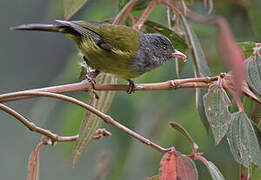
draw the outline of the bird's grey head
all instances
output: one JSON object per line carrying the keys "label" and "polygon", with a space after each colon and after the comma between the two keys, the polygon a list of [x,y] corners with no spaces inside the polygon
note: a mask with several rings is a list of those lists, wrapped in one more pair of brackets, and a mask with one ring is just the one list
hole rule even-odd
{"label": "bird's grey head", "polygon": [[140,37],[140,48],[131,62],[131,69],[135,72],[140,74],[144,73],[164,64],[173,58],[173,54],[175,50],[170,40],[165,36],[160,34],[154,33],[149,33],[147,34],[141,34]]}
{"label": "bird's grey head", "polygon": [[144,38],[141,39],[145,39],[146,44],[146,48],[160,61],[166,61],[172,58],[173,57],[172,54],[175,51],[173,46],[170,40],[165,36],[160,34],[154,33],[152,34],[144,34]]}

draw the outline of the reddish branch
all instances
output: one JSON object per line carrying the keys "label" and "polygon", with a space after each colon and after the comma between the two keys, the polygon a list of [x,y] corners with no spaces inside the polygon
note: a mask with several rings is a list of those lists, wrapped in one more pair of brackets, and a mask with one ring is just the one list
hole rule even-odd
{"label": "reddish branch", "polygon": [[50,131],[46,129],[41,128],[37,126],[33,123],[28,120],[20,114],[14,110],[5,105],[0,103],[0,109],[8,113],[13,116],[17,119],[23,124],[30,130],[36,132],[45,136],[52,140],[52,142],[58,142],[75,141],[78,137],[78,135],[74,136],[60,136],[56,134],[55,134]]}
{"label": "reddish branch", "polygon": [[121,13],[118,13],[113,22],[113,24],[123,24],[127,17],[129,16],[130,12],[134,6],[136,4],[138,0],[132,0],[128,2],[125,6],[120,12]]}
{"label": "reddish branch", "polygon": [[[109,116],[96,109],[90,105],[71,97],[59,94],[59,93],[63,93],[85,91],[93,91],[92,87],[88,81],[84,80],[84,81],[77,83],[57,86],[37,89],[21,91],[19,92],[8,93],[0,95],[0,109],[12,115],[22,123],[30,130],[41,134],[49,138],[53,142],[75,141],[78,137],[78,135],[74,136],[60,136],[55,134],[50,131],[39,127],[34,124],[12,109],[2,104],[4,102],[17,100],[24,99],[41,96],[45,96],[49,97],[56,98],[66,101],[71,102],[82,107],[98,116],[106,122],[111,124],[122,130],[143,143],[148,145],[157,150],[163,153],[168,151],[169,149],[163,148],[131,130],[114,120]],[[179,88],[204,87],[208,87],[213,81],[217,81],[219,77],[206,77],[202,78],[193,78],[173,80],[168,81],[159,83],[137,84],[135,91],[144,90],[174,90]],[[114,90],[121,91],[125,91],[128,89],[128,85],[108,85],[98,84],[94,86],[97,91],[103,90],[108,91]],[[111,135],[108,131],[104,130],[98,130],[93,137],[94,139],[98,139],[103,136],[107,136]]]}
{"label": "reddish branch", "polygon": [[154,0],[150,2],[147,6],[141,17],[138,21],[134,26],[135,29],[140,30],[144,23],[148,18],[152,11],[155,6],[161,4],[165,5],[170,8],[175,12],[177,16],[181,15],[181,13],[175,6],[168,2],[163,0]]}
{"label": "reddish branch", "polygon": [[[55,142],[66,142],[75,141],[78,137],[78,135],[72,136],[60,136],[56,134],[55,134],[48,130],[37,126],[33,123],[28,120],[20,114],[11,108],[1,103],[0,104],[0,109],[15,117],[17,119],[23,124],[30,130],[34,132],[36,132],[45,136],[51,140],[52,144]],[[111,133],[108,131],[104,129],[98,129],[94,135],[93,134],[93,139],[99,139],[104,136],[111,136]]]}
{"label": "reddish branch", "polygon": [[[60,136],[51,132],[48,130],[39,127],[34,124],[12,109],[1,103],[5,102],[36,97],[40,96],[44,96],[61,99],[66,101],[71,102],[84,108],[98,116],[106,122],[111,124],[117,127],[143,143],[148,145],[161,152],[165,152],[169,150],[161,147],[122,125],[113,119],[109,116],[89,105],[74,98],[67,96],[59,94],[59,93],[63,93],[85,91],[92,91],[92,86],[88,83],[89,82],[85,80],[78,83],[56,86],[44,88],[28,90],[18,92],[8,93],[0,95],[0,109],[10,114],[16,118],[32,131],[39,133],[49,138],[54,142],[75,141],[78,137],[78,135],[74,136]],[[146,90],[174,90],[180,88],[195,88],[208,87],[219,79],[219,75],[214,77],[193,78],[183,79],[171,80],[164,82],[159,83],[137,84],[135,91]],[[109,85],[97,84],[95,86],[96,90],[101,91],[101,90],[106,91],[125,91],[128,89],[128,85]],[[103,136],[108,136],[112,134],[104,130],[98,130],[93,137],[94,139],[98,139]],[[223,76],[226,74],[222,74]]]}
{"label": "reddish branch", "polygon": [[190,155],[185,155],[188,157],[193,159],[197,159],[201,161],[207,166],[208,166],[208,160],[203,157],[202,154],[203,153],[197,153],[199,152],[195,153],[194,153]]}
{"label": "reddish branch", "polygon": [[[109,116],[105,114],[91,106],[83,102],[71,97],[59,94],[52,93],[48,92],[23,92],[18,95],[19,96],[31,96],[35,97],[36,96],[45,96],[59,99],[73,103],[80,106],[93,113],[102,119],[107,123],[109,123],[122,130],[138,140],[147,145],[163,153],[168,151],[168,149],[163,148],[147,139],[126,127],[119,123]],[[32,131],[34,131],[44,135],[52,140],[52,142],[61,141],[73,141],[77,139],[79,135],[75,136],[67,137],[62,137],[52,133],[48,130],[44,129],[38,127],[32,123],[15,111],[8,107],[0,103],[0,109],[1,109],[17,118],[20,121],[27,127]],[[93,138],[98,139],[97,136],[101,136],[101,132],[99,132],[93,136],[96,136]],[[110,133],[106,132],[103,131],[105,135],[110,135]]]}
{"label": "reddish branch", "polygon": [[[175,90],[181,88],[198,88],[209,87],[209,86],[213,81],[217,81],[218,80],[218,76],[213,77],[193,78],[183,79],[171,80],[163,82],[157,83],[136,84],[136,86],[135,91],[156,90]],[[77,83],[62,85],[36,89],[22,91],[18,92],[8,93],[0,95],[0,101],[1,103],[11,101],[30,98],[34,97],[29,93],[32,92],[48,92],[61,94],[62,93],[76,92],[85,91],[90,91],[92,90],[92,86],[90,85],[88,81],[84,80],[82,81]],[[95,86],[95,90],[100,91],[124,91],[128,90],[128,85],[108,84],[96,84]]]}

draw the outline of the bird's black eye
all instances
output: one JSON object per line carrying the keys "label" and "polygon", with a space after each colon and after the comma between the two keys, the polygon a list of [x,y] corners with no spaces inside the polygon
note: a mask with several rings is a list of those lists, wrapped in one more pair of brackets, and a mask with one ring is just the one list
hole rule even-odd
{"label": "bird's black eye", "polygon": [[165,46],[163,46],[163,50],[167,50],[167,47]]}

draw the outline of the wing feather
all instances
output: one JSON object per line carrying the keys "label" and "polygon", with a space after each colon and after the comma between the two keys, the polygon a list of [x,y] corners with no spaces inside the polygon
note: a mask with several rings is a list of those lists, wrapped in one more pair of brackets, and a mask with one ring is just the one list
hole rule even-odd
{"label": "wing feather", "polygon": [[[94,41],[101,47],[106,47],[107,51],[109,46],[114,51],[115,51],[119,50],[125,52],[135,52],[139,49],[140,43],[139,39],[140,33],[137,31],[129,27],[121,25],[114,25],[106,23],[91,22],[81,21],[72,21],[73,23],[86,29],[90,31],[88,35],[89,35],[93,38],[94,36]],[[97,34],[101,38],[99,39],[97,38]]]}

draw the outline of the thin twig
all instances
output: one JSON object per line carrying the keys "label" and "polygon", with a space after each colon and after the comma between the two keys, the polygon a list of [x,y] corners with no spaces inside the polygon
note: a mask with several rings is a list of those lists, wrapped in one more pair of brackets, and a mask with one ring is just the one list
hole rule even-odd
{"label": "thin twig", "polygon": [[112,134],[110,132],[103,128],[104,129],[98,129],[95,133],[92,138],[95,139],[99,139],[105,136],[111,136]]}
{"label": "thin twig", "polygon": [[158,4],[162,4],[167,6],[173,10],[177,16],[181,15],[181,13],[179,9],[177,8],[172,4],[166,1],[162,0],[158,0]]}
{"label": "thin twig", "polygon": [[[200,88],[209,87],[209,86],[213,81],[217,81],[218,77],[219,76],[214,76],[214,77],[192,78],[172,80],[167,81],[158,83],[156,83],[136,84],[136,86],[135,91],[156,90],[173,90],[181,88]],[[28,90],[9,93],[4,94],[0,95],[0,102],[5,102],[17,100],[24,99],[32,98],[31,92],[45,92],[58,93],[58,94],[62,93],[77,92],[84,91],[88,91],[92,90],[92,87],[88,81],[84,80],[83,81],[76,83],[64,85],[55,86],[44,88],[34,89]],[[129,86],[128,85],[110,84],[96,84],[95,86],[95,90],[100,91],[124,91],[128,90]],[[25,94],[25,93],[30,93],[26,95]]]}
{"label": "thin twig", "polygon": [[181,13],[175,6],[168,2],[163,0],[154,0],[150,2],[147,6],[141,17],[133,27],[134,29],[139,30],[140,30],[144,23],[148,18],[155,6],[161,4],[165,5],[170,8],[175,12],[178,17],[179,15],[180,17]]}
{"label": "thin twig", "polygon": [[189,18],[197,23],[204,24],[217,24],[220,18],[221,17],[215,16],[217,17],[213,17],[207,18],[202,16],[192,11],[188,8],[187,7],[186,13],[186,17]]}
{"label": "thin twig", "polygon": [[130,12],[133,7],[137,2],[139,0],[132,0],[128,2],[117,15],[114,20],[113,23],[114,24],[123,24],[126,19],[130,13]]}
{"label": "thin twig", "polygon": [[[33,96],[21,96],[17,97],[13,96],[14,94],[22,92],[45,92],[62,93],[78,92],[85,91],[89,91],[92,89],[91,84],[87,81],[83,80],[83,81],[71,84],[61,85],[49,87],[44,88],[40,88],[28,90],[24,90],[24,91],[8,93],[0,95],[0,102],[6,102],[16,100],[31,98]],[[13,98],[8,98],[11,97]]]}
{"label": "thin twig", "polygon": [[74,136],[60,136],[51,132],[52,131],[47,130],[43,128],[41,128],[37,126],[33,123],[28,120],[20,114],[11,108],[1,103],[0,104],[0,109],[1,109],[9,114],[13,116],[17,119],[23,124],[30,130],[36,132],[45,136],[51,139],[53,143],[54,142],[60,142],[75,141],[78,137],[78,135]]}
{"label": "thin twig", "polygon": [[201,161],[207,166],[208,166],[208,160],[202,156],[202,153],[197,153],[199,152],[195,153],[194,153],[190,155],[185,155],[188,157],[193,159],[197,159]]}
{"label": "thin twig", "polygon": [[[124,126],[116,121],[108,115],[105,114],[91,106],[87,104],[72,97],[66,96],[64,95],[47,92],[24,92],[19,94],[19,95],[24,96],[43,96],[55,98],[70,102],[80,106],[93,113],[102,119],[107,123],[109,123],[120,129],[138,140],[147,145],[160,152],[164,153],[168,151],[170,149],[166,149],[154,143],[135,132]],[[18,119],[27,127],[31,130],[34,131],[38,132],[50,138],[50,139],[54,139],[54,141],[63,141],[57,137],[59,137],[60,136],[54,134],[47,130],[40,128],[39,128],[29,121],[20,115],[20,114],[13,110],[2,104],[1,104],[0,108],[16,117]],[[73,137],[76,138],[79,136],[75,137],[77,136]]]}
{"label": "thin twig", "polygon": [[[20,114],[11,108],[1,103],[0,104],[0,109],[15,117],[17,119],[23,124],[30,130],[34,132],[36,132],[45,136],[51,140],[53,145],[54,142],[69,142],[74,141],[79,137],[78,135],[72,136],[62,136],[55,134],[48,130],[43,128],[41,128],[36,125],[28,120]],[[95,139],[99,139],[104,136],[111,136],[111,133],[105,129],[98,129],[92,138]]]}
{"label": "thin twig", "polygon": [[153,9],[157,4],[158,3],[154,0],[150,2],[149,3],[146,8],[141,17],[133,27],[135,29],[139,31],[143,25],[144,23],[147,19],[151,13]]}

